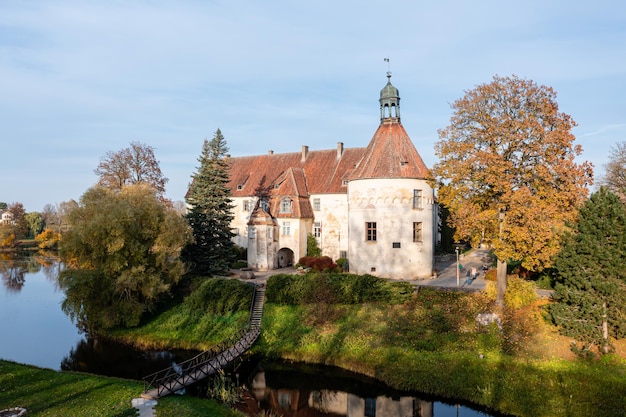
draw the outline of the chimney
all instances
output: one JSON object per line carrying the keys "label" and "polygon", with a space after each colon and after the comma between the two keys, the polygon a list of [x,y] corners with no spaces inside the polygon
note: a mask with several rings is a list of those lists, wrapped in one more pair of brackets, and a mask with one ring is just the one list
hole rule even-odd
{"label": "chimney", "polygon": [[268,155],[273,155],[274,153],[274,151],[273,150],[269,150],[268,153]]}
{"label": "chimney", "polygon": [[341,159],[341,156],[342,158],[344,148],[343,147],[343,142],[338,142],[337,145],[337,159]]}
{"label": "chimney", "polygon": [[301,162],[305,162],[307,158],[309,150],[309,147],[305,145],[303,145],[302,148],[302,155]]}

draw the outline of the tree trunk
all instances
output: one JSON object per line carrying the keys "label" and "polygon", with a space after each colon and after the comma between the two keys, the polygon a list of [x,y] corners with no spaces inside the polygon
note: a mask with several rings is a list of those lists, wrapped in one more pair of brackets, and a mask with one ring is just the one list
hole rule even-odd
{"label": "tree trunk", "polygon": [[603,305],[602,328],[603,337],[603,341],[602,350],[603,354],[608,354],[609,352],[608,328],[607,306],[606,302],[604,302]]}
{"label": "tree trunk", "polygon": [[497,293],[496,304],[501,307],[504,306],[504,296],[506,291],[507,285],[507,262],[497,258]]}
{"label": "tree trunk", "polygon": [[[504,296],[506,291],[507,285],[507,264],[506,260],[501,260],[498,256],[497,261],[497,293],[496,304],[500,307],[504,307]],[[506,213],[506,209],[501,208],[499,214],[499,239],[502,240],[503,236],[503,230]]]}

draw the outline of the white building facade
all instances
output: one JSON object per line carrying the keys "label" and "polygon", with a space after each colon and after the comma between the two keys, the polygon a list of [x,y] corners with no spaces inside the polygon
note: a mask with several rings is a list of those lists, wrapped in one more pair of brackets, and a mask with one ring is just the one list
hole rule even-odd
{"label": "white building facade", "polygon": [[388,73],[388,82],[380,94],[380,125],[366,148],[344,148],[340,141],[336,149],[313,151],[303,145],[301,152],[275,154],[271,151],[264,155],[232,158],[230,168],[230,185],[234,207],[232,227],[237,245],[247,248],[249,267],[259,270],[268,270],[293,265],[305,255],[308,235],[314,235],[323,254],[333,259],[348,258],[350,273],[366,273],[382,277],[412,279],[432,276],[433,271],[434,249],[438,235],[438,216],[434,192],[427,182],[428,170],[400,121],[399,92],[391,83]]}

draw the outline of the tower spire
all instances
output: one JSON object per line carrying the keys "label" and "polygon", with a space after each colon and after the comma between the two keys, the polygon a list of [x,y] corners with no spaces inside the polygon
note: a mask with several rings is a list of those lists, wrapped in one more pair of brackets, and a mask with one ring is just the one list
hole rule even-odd
{"label": "tower spire", "polygon": [[391,79],[390,62],[389,58],[384,58],[384,61],[387,62],[388,70],[386,74],[388,79],[386,86],[380,91],[380,99],[381,123],[387,120],[392,121],[400,121],[400,111],[399,104],[400,98],[398,89],[392,85],[390,79]]}

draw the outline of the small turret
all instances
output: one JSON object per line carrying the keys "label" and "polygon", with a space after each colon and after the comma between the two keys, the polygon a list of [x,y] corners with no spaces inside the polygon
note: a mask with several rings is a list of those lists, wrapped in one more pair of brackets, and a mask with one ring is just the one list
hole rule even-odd
{"label": "small turret", "polygon": [[391,84],[390,80],[391,76],[391,72],[387,71],[387,75],[388,81],[384,88],[380,92],[380,100],[381,123],[387,119],[400,121],[400,109],[399,105],[400,99],[398,89]]}

